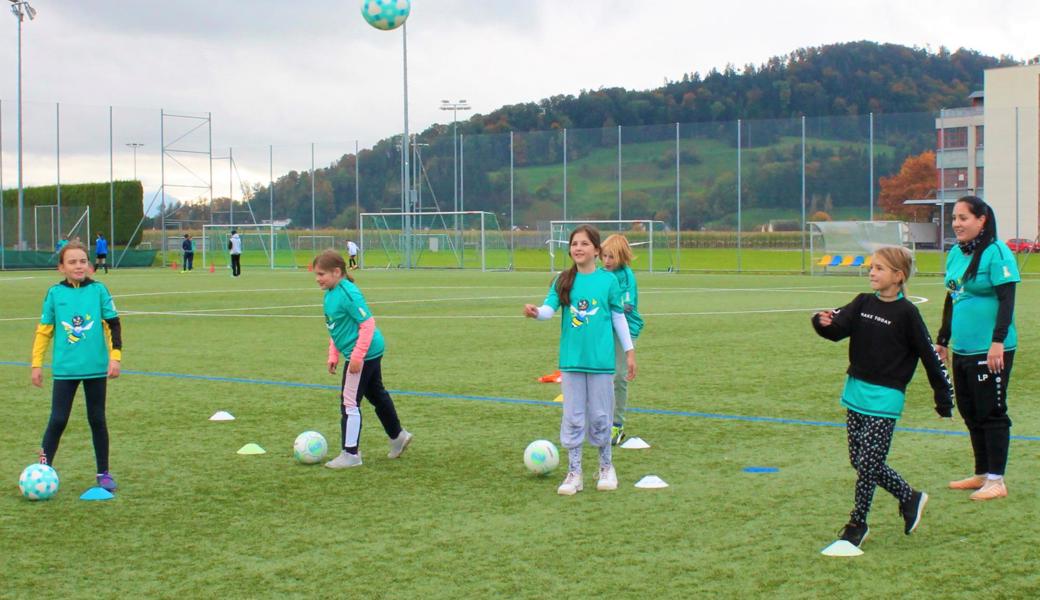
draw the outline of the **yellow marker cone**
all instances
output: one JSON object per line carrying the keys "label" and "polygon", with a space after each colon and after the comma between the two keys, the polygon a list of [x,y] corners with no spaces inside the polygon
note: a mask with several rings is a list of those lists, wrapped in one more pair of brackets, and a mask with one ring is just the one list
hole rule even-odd
{"label": "yellow marker cone", "polygon": [[558,394],[553,400],[554,402],[561,403],[565,400],[563,394]]}
{"label": "yellow marker cone", "polygon": [[261,447],[255,443],[249,443],[244,446],[237,451],[238,454],[243,455],[253,455],[264,454],[267,452]]}

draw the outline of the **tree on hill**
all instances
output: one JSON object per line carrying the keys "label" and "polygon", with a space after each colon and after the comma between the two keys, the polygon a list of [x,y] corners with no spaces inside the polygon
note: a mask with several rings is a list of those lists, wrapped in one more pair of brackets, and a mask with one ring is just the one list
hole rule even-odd
{"label": "tree on hill", "polygon": [[[706,73],[688,73],[658,89],[633,91],[617,88],[586,90],[577,95],[557,95],[537,101],[510,105],[458,122],[458,132],[465,137],[465,209],[498,211],[509,202],[508,178],[500,175],[509,163],[508,131],[525,132],[514,158],[519,168],[561,165],[563,154],[561,128],[569,129],[566,153],[571,165],[617,146],[617,125],[624,127],[623,144],[669,142],[674,139],[674,123],[683,123],[683,138],[720,143],[735,149],[735,121],[742,118],[757,147],[773,144],[754,120],[836,116],[826,123],[829,140],[851,143],[834,151],[809,149],[807,183],[813,191],[834,196],[841,203],[865,201],[861,189],[842,189],[867,179],[867,163],[861,158],[862,116],[872,112],[917,117],[941,107],[963,105],[969,93],[982,87],[985,69],[1018,63],[1008,56],[992,57],[967,49],[933,51],[896,45],[862,41],[803,49],[771,58],[762,65],[727,66]],[[399,139],[391,136],[359,154],[361,210],[370,212],[401,206]],[[332,183],[315,191],[317,225],[351,222],[354,211],[354,157],[349,155],[315,174],[315,181]],[[801,153],[787,149],[770,158],[777,162],[744,183],[748,205],[767,208],[790,204],[794,197],[770,178],[776,176],[787,182],[797,179]],[[416,136],[430,147],[423,150],[425,179],[441,199],[453,199],[453,149],[449,126],[436,124]],[[311,219],[310,172],[291,172],[275,180],[273,194],[283,216],[308,227]],[[894,173],[896,160],[931,145],[933,134],[927,124],[891,129],[885,142],[894,151],[876,156],[876,174]],[[697,203],[723,211],[735,189],[735,183],[715,181],[702,191]],[[532,209],[531,200],[520,191],[518,210]],[[251,188],[256,198],[268,197],[267,184]]]}
{"label": "tree on hill", "polygon": [[935,152],[925,151],[920,154],[908,157],[902,165],[898,173],[889,177],[881,177],[879,181],[880,186],[879,203],[884,212],[908,218],[913,221],[928,219],[932,209],[928,206],[906,206],[903,201],[913,199],[930,199],[936,197],[937,176]]}

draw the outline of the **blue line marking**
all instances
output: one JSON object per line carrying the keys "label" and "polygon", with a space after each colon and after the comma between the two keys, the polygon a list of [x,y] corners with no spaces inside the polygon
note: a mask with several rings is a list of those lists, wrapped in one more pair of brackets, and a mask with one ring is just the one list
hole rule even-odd
{"label": "blue line marking", "polygon": [[[823,427],[846,428],[845,423],[771,417],[736,415],[690,411],[685,411],[632,407],[627,410],[635,413],[760,423]],[[281,381],[175,373],[123,370],[123,374],[179,379],[287,387],[338,391],[340,386]],[[518,405],[534,405],[560,407],[558,402],[487,396],[399,390],[388,390],[391,394],[405,396],[499,403]],[[952,431],[928,428],[896,427],[895,431],[965,437],[969,434],[964,431]],[[1040,436],[1011,435],[1010,439],[1020,441],[1040,441]],[[0,366],[11,366],[28,367],[31,363],[15,361],[0,361]]]}

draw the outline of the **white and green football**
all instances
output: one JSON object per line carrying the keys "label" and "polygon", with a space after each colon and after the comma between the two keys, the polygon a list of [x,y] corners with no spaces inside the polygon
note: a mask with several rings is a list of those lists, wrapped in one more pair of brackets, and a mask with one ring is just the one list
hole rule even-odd
{"label": "white and green football", "polygon": [[59,478],[57,473],[51,466],[36,463],[28,466],[21,473],[19,479],[19,485],[22,495],[32,501],[49,499],[59,490]]}
{"label": "white and green football", "polygon": [[294,442],[294,456],[295,460],[302,464],[315,464],[319,462],[327,455],[328,447],[327,441],[323,435],[315,431],[305,431],[297,436]]}

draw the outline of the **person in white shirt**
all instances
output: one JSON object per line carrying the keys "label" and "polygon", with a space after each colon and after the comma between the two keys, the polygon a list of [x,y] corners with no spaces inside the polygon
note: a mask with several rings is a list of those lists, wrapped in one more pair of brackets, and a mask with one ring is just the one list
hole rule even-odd
{"label": "person in white shirt", "polygon": [[228,244],[228,248],[230,252],[232,275],[237,278],[241,273],[241,265],[242,241],[236,229],[232,229]]}
{"label": "person in white shirt", "polygon": [[357,257],[359,251],[359,247],[354,241],[348,240],[347,245],[349,260],[349,267],[351,270],[355,270],[358,268]]}

